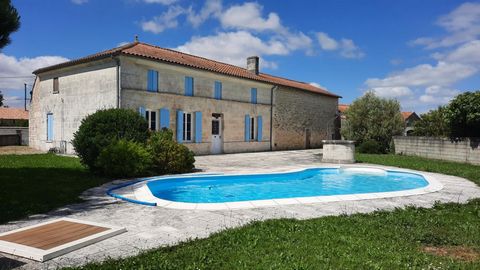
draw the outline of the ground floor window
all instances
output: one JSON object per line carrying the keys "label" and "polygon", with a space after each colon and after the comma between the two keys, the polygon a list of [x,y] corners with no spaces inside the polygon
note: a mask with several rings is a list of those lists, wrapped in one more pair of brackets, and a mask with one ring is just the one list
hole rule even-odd
{"label": "ground floor window", "polygon": [[47,141],[53,141],[53,120],[53,115],[52,113],[48,113],[47,116]]}
{"label": "ground floor window", "polygon": [[156,111],[146,110],[145,113],[145,118],[148,124],[149,129],[154,131],[154,130],[158,129],[156,128],[157,124],[157,119]]}
{"label": "ground floor window", "polygon": [[256,135],[255,128],[255,117],[251,117],[250,120],[250,140],[253,141],[255,140],[255,133]]}
{"label": "ground floor window", "polygon": [[187,142],[191,142],[192,140],[192,118],[192,113],[184,113],[183,116],[183,141]]}

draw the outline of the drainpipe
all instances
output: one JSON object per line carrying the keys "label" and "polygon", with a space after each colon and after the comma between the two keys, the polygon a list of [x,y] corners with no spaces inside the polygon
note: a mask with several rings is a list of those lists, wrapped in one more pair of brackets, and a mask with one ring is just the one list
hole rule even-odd
{"label": "drainpipe", "polygon": [[116,83],[117,91],[117,108],[120,108],[121,104],[121,69],[120,60],[117,56],[113,56],[114,59],[116,63],[116,75],[117,85]]}
{"label": "drainpipe", "polygon": [[272,143],[273,135],[273,98],[274,90],[279,88],[276,85],[271,88],[271,95],[270,106],[271,104],[270,113],[270,151],[273,151],[273,141]]}

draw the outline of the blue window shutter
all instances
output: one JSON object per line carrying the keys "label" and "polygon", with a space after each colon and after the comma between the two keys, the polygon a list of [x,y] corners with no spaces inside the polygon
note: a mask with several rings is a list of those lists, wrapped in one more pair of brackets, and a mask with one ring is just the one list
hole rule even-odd
{"label": "blue window shutter", "polygon": [[159,118],[160,122],[160,126],[159,124],[160,129],[165,128],[170,128],[170,113],[168,109],[164,108],[163,108],[159,110],[159,114],[160,116]]}
{"label": "blue window shutter", "polygon": [[257,102],[257,90],[256,88],[252,88],[251,91],[251,103],[256,104]]}
{"label": "blue window shutter", "polygon": [[153,83],[152,87],[152,91],[154,92],[158,92],[158,71],[152,71],[152,76],[153,78],[152,83]]}
{"label": "blue window shutter", "polygon": [[221,100],[222,98],[222,83],[218,81],[215,81],[215,89],[214,98],[218,100]]}
{"label": "blue window shutter", "polygon": [[145,107],[141,106],[138,108],[139,115],[140,114],[144,119],[145,117],[145,111],[146,113]]}
{"label": "blue window shutter", "polygon": [[48,115],[47,113],[47,141],[52,141],[53,139],[53,114],[49,113]]}
{"label": "blue window shutter", "polygon": [[153,80],[152,71],[153,70],[148,70],[147,79],[147,91],[152,91]]}
{"label": "blue window shutter", "polygon": [[193,88],[193,79],[194,78],[186,76],[188,77],[185,77],[185,95],[188,96],[192,96],[194,95]]}
{"label": "blue window shutter", "polygon": [[183,118],[184,112],[181,110],[177,110],[177,121],[176,121],[177,126],[176,130],[177,132],[176,136],[178,144],[183,142]]}
{"label": "blue window shutter", "polygon": [[200,143],[202,140],[202,112],[198,111],[199,112],[195,112],[195,142]]}
{"label": "blue window shutter", "polygon": [[262,127],[263,129],[262,122],[262,116],[257,116],[257,141],[262,141],[262,130],[263,132]]}
{"label": "blue window shutter", "polygon": [[250,117],[247,113],[247,115],[245,115],[245,141],[250,141]]}

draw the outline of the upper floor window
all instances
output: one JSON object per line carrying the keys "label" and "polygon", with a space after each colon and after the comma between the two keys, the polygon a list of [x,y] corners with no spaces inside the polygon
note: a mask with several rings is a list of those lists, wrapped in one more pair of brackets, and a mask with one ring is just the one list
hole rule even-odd
{"label": "upper floor window", "polygon": [[158,71],[152,70],[148,70],[147,81],[147,91],[152,92],[157,92],[158,90]]}
{"label": "upper floor window", "polygon": [[215,81],[214,88],[214,98],[218,100],[221,100],[222,98],[222,83],[218,81]]}
{"label": "upper floor window", "polygon": [[54,94],[59,93],[59,82],[58,77],[54,77],[56,78],[53,78],[53,92]]}
{"label": "upper floor window", "polygon": [[146,110],[145,113],[145,118],[148,124],[149,129],[154,131],[154,130],[158,129],[156,128],[157,124],[157,115],[156,111],[150,110]]}
{"label": "upper floor window", "polygon": [[193,77],[190,77],[186,76],[185,79],[185,96],[194,96],[194,81]]}
{"label": "upper floor window", "polygon": [[253,104],[257,104],[257,89],[255,88],[251,88],[251,103]]}

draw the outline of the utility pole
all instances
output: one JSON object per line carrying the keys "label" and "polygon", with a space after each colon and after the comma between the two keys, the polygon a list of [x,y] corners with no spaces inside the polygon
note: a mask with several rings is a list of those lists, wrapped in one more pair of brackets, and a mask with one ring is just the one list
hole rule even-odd
{"label": "utility pole", "polygon": [[24,83],[24,110],[27,111],[27,83]]}

